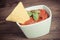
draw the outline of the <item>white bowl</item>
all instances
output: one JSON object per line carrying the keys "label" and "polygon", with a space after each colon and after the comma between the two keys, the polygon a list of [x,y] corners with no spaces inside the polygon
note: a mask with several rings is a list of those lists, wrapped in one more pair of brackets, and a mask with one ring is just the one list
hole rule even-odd
{"label": "white bowl", "polygon": [[16,22],[17,24],[23,32],[27,38],[34,38],[42,36],[49,33],[50,28],[51,24],[51,21],[52,15],[51,11],[47,6],[43,5],[36,5],[38,6],[34,6],[28,7],[26,9],[27,11],[39,9],[45,9],[49,15],[50,16],[46,19],[37,23],[32,24],[28,25],[24,25],[24,26],[19,24],[19,23]]}

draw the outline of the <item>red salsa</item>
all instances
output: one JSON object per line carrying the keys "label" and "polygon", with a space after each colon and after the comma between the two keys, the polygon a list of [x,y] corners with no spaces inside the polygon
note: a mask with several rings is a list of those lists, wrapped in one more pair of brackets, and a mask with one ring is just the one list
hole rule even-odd
{"label": "red salsa", "polygon": [[26,25],[36,23],[41,21],[44,20],[49,17],[48,13],[43,9],[37,9],[39,10],[34,10],[28,11],[28,13],[30,17],[30,19],[23,24],[20,25]]}

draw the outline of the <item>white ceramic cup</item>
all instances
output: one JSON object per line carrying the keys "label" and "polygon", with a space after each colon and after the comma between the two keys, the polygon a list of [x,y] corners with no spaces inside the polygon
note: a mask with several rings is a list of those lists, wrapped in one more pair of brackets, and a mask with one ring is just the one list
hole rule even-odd
{"label": "white ceramic cup", "polygon": [[50,29],[51,23],[52,14],[51,11],[47,6],[43,5],[38,5],[36,6],[27,7],[26,9],[27,11],[39,9],[45,9],[49,15],[50,16],[46,19],[42,21],[32,24],[28,25],[24,25],[24,26],[19,24],[19,23],[16,22],[17,24],[23,32],[27,38],[34,38],[42,36],[48,34]]}

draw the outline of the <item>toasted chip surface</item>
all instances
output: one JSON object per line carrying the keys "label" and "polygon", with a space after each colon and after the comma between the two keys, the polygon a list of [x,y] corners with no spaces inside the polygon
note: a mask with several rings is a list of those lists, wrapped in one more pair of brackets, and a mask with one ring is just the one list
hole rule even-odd
{"label": "toasted chip surface", "polygon": [[23,24],[23,23],[31,18],[29,16],[22,3],[23,2],[19,2],[19,3],[11,13],[6,19],[7,21],[18,22]]}

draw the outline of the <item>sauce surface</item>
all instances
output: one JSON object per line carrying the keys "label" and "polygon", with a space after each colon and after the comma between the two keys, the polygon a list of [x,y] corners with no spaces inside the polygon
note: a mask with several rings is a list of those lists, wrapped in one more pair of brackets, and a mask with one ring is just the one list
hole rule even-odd
{"label": "sauce surface", "polygon": [[[37,10],[32,10],[28,12],[29,16],[30,16],[30,19],[23,24],[20,25],[27,25],[39,22],[48,18],[49,16],[47,12],[43,9],[39,9]],[[29,13],[30,13],[31,14],[29,14]]]}

